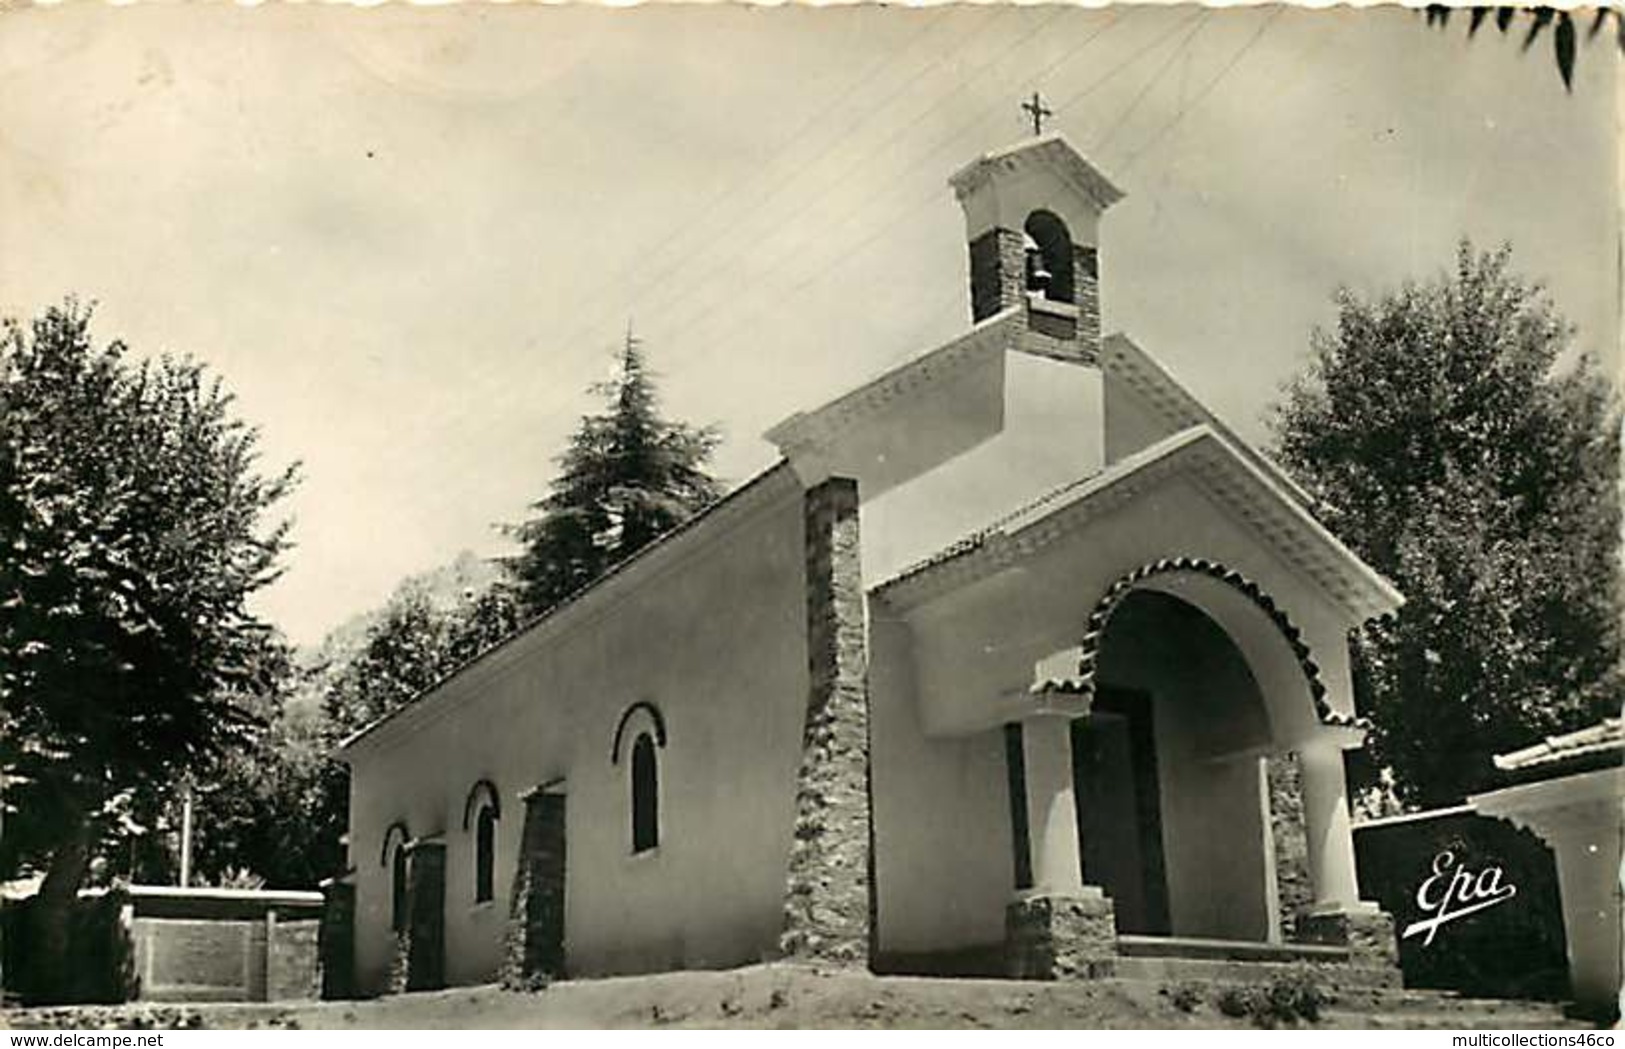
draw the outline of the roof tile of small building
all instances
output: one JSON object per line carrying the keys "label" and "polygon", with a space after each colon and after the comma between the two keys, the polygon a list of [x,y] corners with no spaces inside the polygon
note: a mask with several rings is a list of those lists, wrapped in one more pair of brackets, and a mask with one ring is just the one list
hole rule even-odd
{"label": "roof tile of small building", "polygon": [[1495,766],[1502,771],[1516,772],[1561,764],[1593,755],[1605,755],[1611,751],[1625,757],[1625,716],[1605,719],[1597,724],[1573,732],[1545,738],[1542,742],[1514,751],[1493,757]]}

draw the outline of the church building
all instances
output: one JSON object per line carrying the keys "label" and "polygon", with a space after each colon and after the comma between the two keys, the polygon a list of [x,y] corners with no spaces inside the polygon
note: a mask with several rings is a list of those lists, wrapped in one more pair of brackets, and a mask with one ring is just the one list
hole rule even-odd
{"label": "church building", "polygon": [[323,946],[334,995],[799,960],[885,972],[1072,978],[1153,971],[1165,959],[1317,960],[1378,984],[1397,979],[1392,921],[1359,893],[1343,759],[1365,736],[1353,699],[1347,633],[1398,608],[1402,596],[1316,520],[1304,491],[1203,407],[1144,347],[1099,325],[1100,227],[1122,191],[1058,135],[1043,135],[976,159],[950,178],[966,220],[971,325],[963,334],[769,430],[780,462],[398,711],[348,739],[340,754],[351,770],[349,871],[329,884]]}

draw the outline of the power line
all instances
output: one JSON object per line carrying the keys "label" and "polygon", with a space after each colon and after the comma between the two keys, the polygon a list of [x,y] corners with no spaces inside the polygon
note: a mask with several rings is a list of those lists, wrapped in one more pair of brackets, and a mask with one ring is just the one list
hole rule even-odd
{"label": "power line", "polygon": [[1273,22],[1285,10],[1284,6],[1277,6],[1251,36],[1216,75],[1206,83],[1190,101],[1182,105],[1170,119],[1155,132],[1134,152],[1126,158],[1122,170],[1128,170],[1142,156],[1179,124],[1190,112],[1194,111],[1260,40]]}
{"label": "power line", "polygon": [[1093,92],[1124,69],[1163,44],[1181,30],[1189,27],[1206,17],[1208,11],[1202,10],[1191,15],[1182,22],[1178,22],[1167,31],[1133,53],[1129,57],[1107,69],[1099,76],[1081,89],[1058,104],[1059,108],[1065,110]]}
{"label": "power line", "polygon": [[[914,115],[868,153],[857,157],[824,185],[822,191],[801,202],[799,210],[803,214],[829,196],[830,192],[842,186],[847,175],[872,159],[871,154],[885,148],[895,142],[917,122],[924,119],[941,108],[950,99],[964,90],[975,80],[1058,18],[1067,13],[1067,8],[1058,7],[1036,25],[1016,39],[1008,43],[990,59],[962,78],[955,87],[924,110]],[[726,292],[708,307],[684,317],[677,322],[680,327],[708,317],[730,302],[730,293]],[[777,263],[794,256],[794,251],[786,251],[776,257]]]}
{"label": "power line", "polygon": [[[829,262],[788,290],[787,296],[795,295],[824,278],[838,266],[846,263],[857,253],[880,240],[893,228],[940,199],[940,190],[933,190],[917,203],[874,230],[854,247],[837,244]],[[1206,16],[1206,12],[1197,12],[1169,29],[1113,66],[1069,97],[1062,109],[1081,100],[1113,78],[1116,74],[1164,44],[1179,32],[1190,28]],[[1108,23],[1061,59],[1051,63],[1046,72],[1076,56],[1094,39],[1104,33],[1113,23]],[[714,308],[682,321],[678,326],[687,329],[689,334],[701,329],[703,322],[718,311]],[[751,311],[734,316],[735,326],[741,326],[760,315],[765,304]],[[702,353],[704,358],[713,355],[728,344],[728,338],[711,343]],[[938,142],[941,148],[961,138],[967,129],[963,127]],[[782,304],[784,298],[777,297],[769,301]],[[976,119],[972,126],[981,123],[985,117]],[[931,158],[929,152],[919,163]]]}
{"label": "power line", "polygon": [[1205,25],[1212,9],[1204,9],[1185,36],[1156,70],[1151,77],[1096,142],[1094,147],[1095,151],[1101,151],[1149,94],[1181,53],[1185,52]]}
{"label": "power line", "polygon": [[[936,14],[895,52],[882,55],[856,80],[852,82],[827,103],[780,140],[782,146],[768,161],[745,178],[730,183],[664,235],[653,248],[640,252],[634,260],[627,263],[613,280],[599,283],[599,293],[588,299],[583,311],[590,312],[593,306],[624,288],[628,279],[683,236],[694,230],[724,201],[737,200],[737,194],[753,181],[766,178],[768,172],[801,144],[803,134],[832,112],[883,71],[894,68],[897,57],[911,49],[942,22],[951,10],[946,8]],[[662,279],[687,259],[680,256],[653,276],[643,276],[639,286],[646,286]],[[894,97],[926,72],[939,66],[941,58],[926,63],[909,81],[893,90],[889,97]],[[572,330],[562,342],[571,342],[585,334],[596,322],[588,321]],[[890,103],[882,103],[865,117],[871,117]],[[850,132],[851,128],[842,128],[842,133]]]}
{"label": "power line", "polygon": [[[1001,52],[977,68],[969,76],[970,80],[976,78],[1000,61],[1004,55],[1020,46],[1047,27],[1057,18],[1066,13],[1065,9],[1057,9],[1038,24],[1004,47]],[[945,55],[919,68],[906,83],[893,89],[886,102],[871,110],[859,124],[869,121],[890,107],[889,99],[898,95],[909,85],[915,83],[952,56]],[[967,80],[921,112],[914,115],[885,140],[885,145],[894,141],[910,126],[924,117],[939,110],[950,101],[951,97],[968,85]],[[1087,44],[1117,23],[1119,13],[1114,11],[1106,25],[1092,33],[1084,41],[1059,58],[1049,63],[1042,72],[1047,73],[1082,51]],[[665,298],[673,298],[679,288],[686,290],[687,283],[703,283],[714,276],[705,273],[703,267],[694,267],[694,276],[688,278],[688,282],[680,281],[663,285],[662,290],[666,293]],[[572,330],[569,341],[575,341],[602,324],[607,326],[608,318],[603,321],[587,321]],[[942,138],[939,142],[945,144],[965,133],[963,127]],[[704,312],[700,319],[707,319],[716,311],[712,309]],[[640,309],[646,310],[650,307],[648,301],[639,301]],[[924,202],[929,204],[936,199],[937,194],[933,193]],[[928,30],[924,30],[912,40],[917,43]],[[991,16],[974,25],[973,30],[991,19]],[[826,106],[822,112],[832,111],[835,106]],[[757,202],[757,210],[765,203],[765,199]],[[689,329],[690,325],[685,323],[676,327]],[[681,260],[685,262],[693,262],[693,256]],[[919,166],[926,158],[922,158],[913,166]],[[509,391],[511,395],[518,396],[518,391]],[[808,167],[807,172],[815,171],[814,167]],[[1000,106],[1006,104],[1002,101],[996,104]],[[991,108],[983,113],[984,118]],[[665,300],[657,299],[657,303]]]}
{"label": "power line", "polygon": [[[948,51],[913,71],[913,75],[892,89],[879,104],[871,108],[854,124],[836,130],[836,135],[826,140],[801,171],[767,185],[767,192],[742,207],[736,206],[729,216],[735,232],[744,228],[772,202],[813,172],[838,139],[846,139],[841,146],[849,146],[852,133],[883,113],[897,97],[944,64],[952,52]],[[652,301],[655,307],[680,297],[676,291],[683,285],[666,283],[665,279],[685,267],[714,253],[734,235],[730,235],[707,244],[698,255],[679,255],[653,273],[640,278],[639,288],[656,287],[660,290]],[[998,11],[992,10],[977,23],[961,34],[967,37],[998,16]],[[729,199],[738,204],[737,195],[730,189],[714,201]],[[685,228],[693,228],[700,216],[685,224]],[[855,87],[841,93],[843,98],[850,95]],[[836,105],[830,105],[822,113],[832,111]],[[627,269],[632,273],[638,267],[634,266]]]}
{"label": "power line", "polygon": [[[940,190],[934,189],[921,200],[875,230],[855,248],[835,244],[836,263],[848,259],[857,251],[877,241],[891,228],[940,199]],[[930,147],[911,164],[899,171],[898,175],[908,174],[922,165],[943,148],[962,138],[970,129],[980,125],[994,109],[1008,105],[1007,101],[999,100],[985,110],[968,125],[962,125]],[[681,328],[697,329],[733,300],[726,296],[707,307],[680,318],[673,326]],[[1112,19],[1074,48],[1048,65],[1042,72],[1046,73],[1075,57],[1091,42],[1116,24],[1117,15],[1114,11]],[[1007,46],[1004,52],[978,67],[972,78],[980,75],[1048,24],[1048,20]],[[791,250],[779,254],[763,274],[771,273],[782,267],[783,262],[799,257]],[[824,267],[792,288],[791,293],[797,292],[820,279],[832,267]],[[942,107],[955,94],[970,83],[967,79],[958,89],[941,99],[916,119],[920,119]],[[837,225],[844,226],[854,212]],[[755,312],[744,315],[741,319],[755,317]]]}
{"label": "power line", "polygon": [[[1172,26],[1067,97],[1059,108],[1071,106],[1089,95],[1148,54],[1165,45],[1168,40],[1182,31],[1187,31],[1186,43],[1194,36],[1197,24],[1207,16],[1207,12],[1198,12]],[[837,244],[832,247],[837,257],[794,285],[790,294],[798,294],[825,277],[839,264],[849,260],[854,254],[879,241],[889,229],[940,199],[940,190],[934,190],[916,205],[902,212],[882,228],[873,231],[854,249]],[[908,127],[945,106],[972,81],[1000,62],[1004,56],[1046,28],[1062,12],[1058,11],[1007,45],[1001,52],[979,66],[957,87],[905,123],[884,140],[883,145],[887,145],[899,138]],[[906,170],[911,171],[930,160],[931,156],[964,137],[968,132],[984,123],[994,112],[1008,103],[1001,99],[984,108],[981,114],[939,139]],[[1111,20],[1088,36],[1080,43],[1048,64],[1032,77],[1035,82],[1061,66],[1072,61],[1095,40],[1117,24],[1118,12],[1113,12]],[[768,303],[764,303],[748,314],[735,314],[727,336],[708,345],[694,359],[704,359],[712,356],[724,348],[735,338],[731,330],[754,318]],[[704,324],[716,313],[719,306],[714,306],[683,319],[676,327],[682,330],[682,335],[673,336],[672,341],[703,330]],[[920,68],[906,83],[912,85],[946,59],[940,59]],[[839,176],[825,186],[825,191],[814,199],[822,199],[831,189],[840,184],[848,169],[843,169]],[[944,303],[950,303],[962,294],[963,288],[945,289]],[[889,101],[867,115],[869,119],[890,105]],[[834,111],[837,103],[823,107],[819,115]],[[892,94],[892,98],[905,89],[906,85],[900,85]],[[758,209],[771,198],[770,194],[756,205]],[[671,293],[677,285],[666,285],[666,290]],[[782,298],[775,298],[772,303],[782,304]],[[922,39],[928,28],[913,40]],[[676,237],[675,233],[667,236],[668,241]],[[849,213],[849,219],[858,213]],[[702,272],[699,279],[706,279]],[[914,352],[911,346],[906,352]],[[726,299],[723,304],[734,300]]]}

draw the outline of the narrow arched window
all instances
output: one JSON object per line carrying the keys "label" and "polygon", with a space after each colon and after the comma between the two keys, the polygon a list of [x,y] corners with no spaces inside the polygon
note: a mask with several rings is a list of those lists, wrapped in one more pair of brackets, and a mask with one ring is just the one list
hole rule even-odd
{"label": "narrow arched window", "polygon": [[407,901],[407,851],[405,841],[395,846],[391,862],[391,926],[393,931],[400,932],[407,930],[409,920]]}
{"label": "narrow arched window", "polygon": [[475,901],[480,904],[494,899],[495,845],[497,814],[493,807],[488,804],[481,807],[476,818],[475,833]]}
{"label": "narrow arched window", "polygon": [[494,887],[496,828],[501,816],[499,794],[494,784],[488,779],[480,779],[470,790],[465,800],[462,821],[462,830],[471,836],[473,847],[473,871],[474,903],[484,903],[494,899]]}
{"label": "narrow arched window", "polygon": [[655,741],[649,733],[640,733],[634,743],[631,756],[632,852],[638,853],[653,849],[659,844],[658,788],[658,773]]}
{"label": "narrow arched window", "polygon": [[1024,231],[1030,242],[1028,258],[1027,286],[1029,291],[1039,292],[1048,300],[1076,304],[1073,243],[1066,225],[1059,217],[1048,211],[1040,210],[1032,213],[1026,221]]}

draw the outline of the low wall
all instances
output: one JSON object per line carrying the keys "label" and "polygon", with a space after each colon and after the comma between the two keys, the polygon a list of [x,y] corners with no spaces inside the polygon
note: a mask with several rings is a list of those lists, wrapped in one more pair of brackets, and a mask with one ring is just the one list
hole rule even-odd
{"label": "low wall", "polygon": [[322,906],[321,893],[194,889],[134,886],[129,891],[133,909],[130,925],[139,998],[150,1000],[193,1001],[268,1001],[319,997],[318,933]]}
{"label": "low wall", "polygon": [[48,988],[30,984],[35,898],[11,902],[4,909],[6,978],[10,990],[25,1001],[109,1003],[133,999],[177,1001],[268,1001],[317,997],[321,986],[317,943],[323,897],[317,893],[132,886],[81,894],[72,921],[70,987]]}
{"label": "low wall", "polygon": [[[1421,934],[1399,939],[1400,963],[1408,987],[1456,990],[1474,996],[1563,1000],[1570,994],[1562,909],[1554,857],[1538,838],[1503,821],[1481,816],[1463,807],[1355,826],[1354,841],[1362,897],[1376,901],[1395,918],[1396,934],[1418,920],[1432,916],[1418,904],[1417,892],[1442,852],[1451,852],[1455,869],[1464,869],[1476,876],[1494,866],[1501,869],[1500,883],[1517,887],[1512,898],[1439,925],[1431,944]],[[1438,900],[1447,878],[1434,882],[1426,898]]]}

